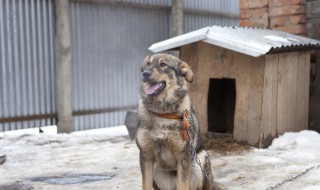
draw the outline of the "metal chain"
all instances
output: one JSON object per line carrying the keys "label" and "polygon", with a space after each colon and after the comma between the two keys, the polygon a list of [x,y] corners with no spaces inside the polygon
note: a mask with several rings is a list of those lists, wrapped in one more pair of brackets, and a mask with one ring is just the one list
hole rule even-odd
{"label": "metal chain", "polygon": [[279,183],[274,186],[272,186],[266,189],[267,190],[272,190],[278,188],[283,185],[289,182],[291,182],[297,179],[306,174],[312,170],[317,169],[315,168],[320,168],[320,165],[316,165],[318,166],[313,166],[307,169],[303,172],[297,175],[290,178],[286,179],[283,181]]}
{"label": "metal chain", "polygon": [[[203,174],[212,186],[213,187],[215,186],[211,178],[209,178],[206,172],[203,168],[201,164],[201,162],[197,155],[195,148],[193,148],[193,140],[190,135],[189,130],[187,133],[189,137],[190,141],[189,142],[190,148],[191,146],[192,159],[194,159],[199,166]],[[307,169],[303,172],[297,175],[290,178],[286,179],[283,181],[279,183],[274,186],[272,186],[266,189],[267,190],[271,190],[276,189],[285,184],[289,182],[291,182],[297,179],[306,174],[312,170],[317,169],[315,168],[320,168],[320,164],[316,166],[313,166]],[[206,159],[208,159],[207,157]]]}
{"label": "metal chain", "polygon": [[[203,168],[201,164],[201,162],[197,155],[195,148],[193,148],[193,140],[194,139],[190,138],[189,130],[188,133],[188,134],[190,141],[189,146],[190,144],[192,155],[192,159],[194,159],[199,166],[203,174],[212,186],[213,187],[215,187],[215,185],[211,178],[209,178],[206,172]],[[297,175],[290,178],[286,179],[283,181],[279,183],[274,186],[272,186],[266,189],[267,190],[271,190],[276,189],[285,184],[289,182],[291,182],[297,179],[306,174],[312,170],[319,168],[320,168],[320,163],[319,165],[308,168],[303,172]],[[207,157],[206,159],[208,159]]]}
{"label": "metal chain", "polygon": [[[203,174],[209,182],[210,183],[212,187],[215,187],[216,186],[212,180],[212,178],[209,178],[206,172],[203,168],[201,164],[201,162],[197,155],[195,148],[193,148],[193,139],[191,138],[188,139],[190,139],[190,143],[189,144],[191,148],[192,158],[192,159],[196,161],[196,162],[199,166]],[[189,130],[187,133],[189,137],[190,137]],[[207,157],[206,159],[208,159]]]}

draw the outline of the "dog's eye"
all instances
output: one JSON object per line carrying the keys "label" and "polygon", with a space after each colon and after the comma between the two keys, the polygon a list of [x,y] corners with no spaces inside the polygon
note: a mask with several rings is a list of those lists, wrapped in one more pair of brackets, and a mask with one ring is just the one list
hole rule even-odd
{"label": "dog's eye", "polygon": [[146,66],[150,66],[150,62],[148,62],[147,61]]}
{"label": "dog's eye", "polygon": [[160,67],[165,67],[167,65],[165,63],[161,62],[160,65]]}

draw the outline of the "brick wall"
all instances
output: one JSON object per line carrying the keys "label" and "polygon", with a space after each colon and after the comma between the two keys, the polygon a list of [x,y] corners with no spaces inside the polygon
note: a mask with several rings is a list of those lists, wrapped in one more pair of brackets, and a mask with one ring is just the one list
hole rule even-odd
{"label": "brick wall", "polygon": [[306,14],[306,0],[241,0],[239,5],[240,9],[240,26],[257,27],[264,27],[287,32],[294,34],[303,35],[307,35],[307,30],[306,21],[307,23]]}

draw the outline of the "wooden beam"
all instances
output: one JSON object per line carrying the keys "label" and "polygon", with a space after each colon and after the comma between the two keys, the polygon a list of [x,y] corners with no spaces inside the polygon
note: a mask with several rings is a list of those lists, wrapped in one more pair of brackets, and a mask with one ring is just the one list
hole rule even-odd
{"label": "wooden beam", "polygon": [[69,10],[70,10],[69,6],[70,4],[69,0],[55,0],[56,34],[56,88],[57,118],[57,127],[58,133],[69,133],[73,131],[72,116],[72,76],[71,53],[71,43]]}

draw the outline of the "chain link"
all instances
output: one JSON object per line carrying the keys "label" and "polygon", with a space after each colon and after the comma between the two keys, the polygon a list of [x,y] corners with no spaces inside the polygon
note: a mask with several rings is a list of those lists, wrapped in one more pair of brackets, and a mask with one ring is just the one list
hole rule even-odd
{"label": "chain link", "polygon": [[[319,165],[308,168],[303,172],[297,175],[284,180],[281,182],[273,186],[267,188],[266,190],[271,190],[276,189],[285,184],[289,182],[291,182],[301,177],[306,174],[312,170],[319,168],[320,168],[320,163]],[[215,187],[215,185],[211,178],[209,178],[206,172],[203,168],[201,164],[201,162],[197,155],[196,151],[193,147],[193,140],[194,139],[190,138],[189,130],[188,133],[188,134],[190,141],[189,146],[190,144],[192,155],[192,159],[196,161],[196,162],[199,166],[203,174],[212,186],[213,187]],[[208,159],[207,157],[206,159]]]}
{"label": "chain link", "polygon": [[[212,181],[212,178],[209,178],[208,174],[206,172],[202,166],[201,162],[197,155],[197,153],[195,149],[194,147],[193,149],[193,139],[191,138],[188,139],[190,139],[189,143],[191,148],[192,158],[192,159],[196,161],[196,162],[199,166],[203,174],[208,181],[211,185],[213,188],[217,185]],[[189,137],[190,137],[189,130],[187,133]],[[210,161],[208,158],[208,157],[205,158],[208,159],[209,163]]]}
{"label": "chain link", "polygon": [[285,184],[289,182],[291,182],[297,179],[306,174],[312,170],[317,169],[315,168],[320,168],[320,165],[316,165],[318,166],[313,166],[307,169],[303,172],[297,175],[290,178],[286,179],[283,181],[279,183],[274,186],[272,186],[266,189],[267,190],[271,190],[276,189]]}

